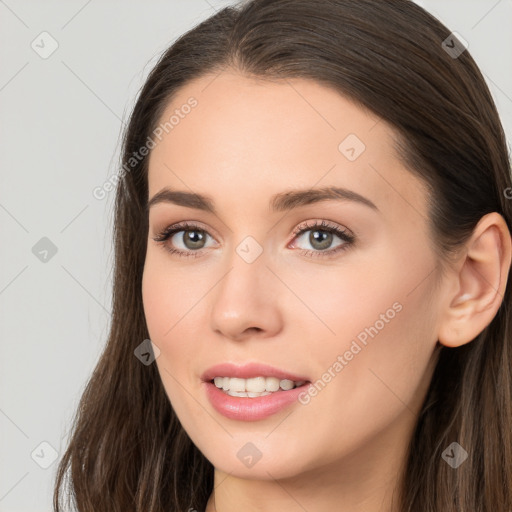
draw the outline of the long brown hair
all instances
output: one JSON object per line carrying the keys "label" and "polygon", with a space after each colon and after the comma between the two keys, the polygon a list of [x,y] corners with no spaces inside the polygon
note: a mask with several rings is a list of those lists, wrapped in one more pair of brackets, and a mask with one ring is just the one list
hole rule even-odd
{"label": "long brown hair", "polygon": [[[161,57],[142,88],[125,132],[122,161],[123,171],[116,191],[114,237],[115,253],[112,321],[106,347],[86,387],[74,419],[69,445],[60,463],[55,483],[54,510],[60,512],[65,490],[79,512],[138,512],[203,511],[213,487],[213,468],[187,436],[170,405],[155,364],[145,366],[134,355],[134,349],[149,336],[143,312],[141,285],[148,231],[147,156],[134,165],[131,159],[147,142],[171,98],[190,80],[231,68],[262,79],[309,78],[330,87],[389,122],[399,133],[398,152],[411,173],[422,178],[431,190],[429,220],[434,246],[442,263],[447,263],[451,252],[466,241],[482,215],[495,211],[503,216],[510,231],[512,220],[511,206],[504,192],[511,184],[510,163],[505,136],[493,99],[473,58],[450,35],[450,30],[420,7],[408,0],[253,0],[225,8],[180,37]],[[400,512],[510,512],[512,508],[512,329],[510,321],[510,285],[492,322],[471,342],[459,348],[442,347],[432,381],[410,445],[400,489]],[[466,461],[455,470],[441,458],[444,450],[455,440],[469,453]],[[448,50],[455,47],[463,52],[456,56]]]}

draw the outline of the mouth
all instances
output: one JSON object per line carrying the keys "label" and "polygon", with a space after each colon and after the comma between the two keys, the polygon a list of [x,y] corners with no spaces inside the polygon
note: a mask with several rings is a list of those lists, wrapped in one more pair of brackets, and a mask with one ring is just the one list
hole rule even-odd
{"label": "mouth", "polygon": [[293,374],[285,370],[261,363],[252,362],[247,364],[239,365],[231,363],[224,363],[213,366],[204,372],[201,376],[204,392],[212,407],[220,414],[232,420],[243,421],[257,421],[262,420],[293,406],[297,403],[301,395],[312,382],[304,375]]}
{"label": "mouth", "polygon": [[256,398],[294,389],[302,386],[309,382],[305,380],[295,381],[289,379],[281,379],[273,377],[260,376],[246,379],[242,378],[222,376],[217,376],[209,381],[226,394],[235,397],[241,397]]}

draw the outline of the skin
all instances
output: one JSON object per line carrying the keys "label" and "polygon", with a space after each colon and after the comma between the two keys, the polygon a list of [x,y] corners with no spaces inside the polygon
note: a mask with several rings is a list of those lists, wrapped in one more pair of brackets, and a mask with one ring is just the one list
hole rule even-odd
{"label": "skin", "polygon": [[[218,76],[205,76],[186,85],[169,104],[162,122],[193,95],[199,104],[152,149],[149,162],[149,199],[165,187],[208,195],[213,199],[217,214],[164,202],[150,208],[148,244],[142,286],[144,308],[151,340],[161,351],[156,363],[168,397],[189,437],[215,467],[215,487],[206,511],[368,512],[391,512],[393,492],[419,410],[429,385],[440,345],[457,346],[470,342],[494,318],[504,293],[511,256],[510,234],[502,217],[495,212],[483,217],[450,269],[442,276],[427,225],[427,190],[402,164],[393,149],[393,128],[329,88],[309,80],[261,81],[227,69]],[[249,422],[227,419],[213,409],[202,388],[200,376],[208,367],[221,362],[263,362],[318,381],[351,346],[352,341],[398,302],[401,308],[307,405],[297,403],[265,419]],[[270,196],[295,188],[343,186],[373,201],[378,211],[353,201],[329,200],[285,212],[270,212]],[[185,258],[172,254],[153,238],[166,227],[184,221],[197,223],[208,235],[201,256]],[[322,253],[308,238],[312,230],[294,238],[295,227],[324,220],[356,235],[354,243],[331,257],[301,253],[301,249]],[[350,134],[356,134],[367,148],[355,161],[349,161],[337,147]],[[254,262],[248,264],[235,250],[247,236],[252,236],[264,250]],[[249,441],[263,454],[260,460],[249,469],[236,454]],[[193,253],[193,246],[185,246],[182,231],[165,244]],[[345,243],[335,235],[327,250]]]}

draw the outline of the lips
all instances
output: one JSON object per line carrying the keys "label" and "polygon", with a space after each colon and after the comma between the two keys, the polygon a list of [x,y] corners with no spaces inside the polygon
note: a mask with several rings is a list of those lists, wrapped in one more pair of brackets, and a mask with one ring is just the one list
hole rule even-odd
{"label": "lips", "polygon": [[[243,421],[260,421],[298,403],[298,397],[311,383],[307,376],[296,374],[264,364],[254,363],[239,365],[225,363],[211,367],[202,374],[201,378],[203,382],[202,387],[206,396],[215,410],[220,414],[232,420]],[[240,384],[236,382],[264,376],[267,382],[272,381],[282,383],[289,383],[285,387],[290,388],[289,384],[300,384],[299,386],[284,390],[280,389],[274,392],[250,393],[226,392],[215,385],[214,381],[216,377],[219,384],[219,377],[226,378],[230,381],[230,386]]]}

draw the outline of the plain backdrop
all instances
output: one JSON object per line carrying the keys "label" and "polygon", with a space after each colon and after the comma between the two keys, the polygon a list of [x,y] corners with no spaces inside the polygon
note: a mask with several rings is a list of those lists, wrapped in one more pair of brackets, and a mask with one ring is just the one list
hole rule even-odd
{"label": "plain backdrop", "polygon": [[[112,244],[111,239],[113,191],[100,201],[93,196],[93,190],[117,172],[120,133],[138,91],[157,58],[178,36],[231,2],[214,0],[172,0],[162,1],[92,0],[44,1],[0,0],[0,227],[1,231],[0,254],[0,512],[50,511],[55,469],[66,444],[70,418],[107,337],[111,311]],[[469,49],[486,77],[502,118],[510,142],[512,133],[512,0],[445,1],[425,0],[420,3],[469,43]]]}

